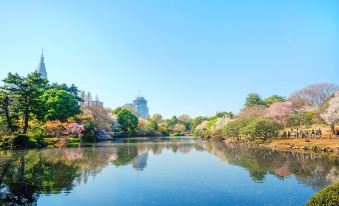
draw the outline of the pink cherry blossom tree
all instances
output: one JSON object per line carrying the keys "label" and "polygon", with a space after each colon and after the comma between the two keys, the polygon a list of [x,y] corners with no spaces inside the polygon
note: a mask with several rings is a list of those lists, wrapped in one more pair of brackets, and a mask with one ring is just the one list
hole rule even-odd
{"label": "pink cherry blossom tree", "polygon": [[266,116],[273,118],[273,119],[282,124],[288,116],[292,114],[293,112],[292,107],[292,103],[288,101],[284,102],[280,102],[274,103],[267,108],[266,111]]}

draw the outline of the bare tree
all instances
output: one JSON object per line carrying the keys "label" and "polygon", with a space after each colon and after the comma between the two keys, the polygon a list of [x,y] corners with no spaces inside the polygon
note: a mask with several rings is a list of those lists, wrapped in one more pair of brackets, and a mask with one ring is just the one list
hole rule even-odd
{"label": "bare tree", "polygon": [[86,104],[82,106],[82,109],[84,113],[89,115],[92,116],[94,121],[98,128],[104,129],[107,131],[111,131],[112,124],[114,119],[113,118],[112,110],[107,108],[104,108],[102,105],[98,104]]}
{"label": "bare tree", "polygon": [[328,83],[319,83],[321,84],[317,84],[311,85],[307,87],[296,91],[290,95],[289,99],[293,104],[293,106],[299,109],[307,107],[317,108],[319,107],[327,100],[337,91],[339,91],[339,86],[334,84]]}

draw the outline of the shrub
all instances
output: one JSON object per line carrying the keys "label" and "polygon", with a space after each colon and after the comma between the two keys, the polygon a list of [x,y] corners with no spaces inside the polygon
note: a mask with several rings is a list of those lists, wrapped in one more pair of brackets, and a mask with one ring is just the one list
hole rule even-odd
{"label": "shrub", "polygon": [[59,121],[50,121],[46,122],[44,126],[43,126],[48,135],[50,135],[52,137],[61,138],[59,137],[64,137],[69,135],[66,122],[65,124]]}
{"label": "shrub", "polygon": [[22,134],[17,134],[19,135],[5,136],[1,137],[0,140],[0,148],[7,149],[17,148],[28,147],[32,147],[36,146],[36,143],[34,139],[29,137],[29,136]]}
{"label": "shrub", "polygon": [[13,144],[16,146],[28,146],[30,138],[26,135],[22,134],[20,134],[16,136],[15,137],[13,141]]}
{"label": "shrub", "polygon": [[228,123],[223,130],[223,133],[226,137],[235,138],[239,140],[240,139],[241,131],[240,133],[241,128],[245,127],[248,123],[252,121],[252,119],[248,118],[240,118],[242,119],[237,119]]}
{"label": "shrub", "polygon": [[248,124],[244,127],[240,129],[240,132],[244,135],[252,140],[256,138],[260,138],[264,140],[269,139],[267,138],[277,137],[279,132],[282,128],[282,126],[273,120],[260,118],[255,118],[257,119],[254,119]]}
{"label": "shrub", "polygon": [[306,206],[335,206],[339,205],[339,182],[335,183],[332,183],[334,184],[328,186],[321,190],[317,193],[311,197],[311,198],[306,204]]}
{"label": "shrub", "polygon": [[13,143],[15,136],[2,136],[0,139],[0,148],[5,149],[9,149],[13,147]]}

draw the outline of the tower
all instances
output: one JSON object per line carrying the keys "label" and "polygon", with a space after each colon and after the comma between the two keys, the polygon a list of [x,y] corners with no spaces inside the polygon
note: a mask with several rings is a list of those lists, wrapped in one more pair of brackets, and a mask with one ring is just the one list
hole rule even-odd
{"label": "tower", "polygon": [[42,52],[40,62],[36,70],[41,76],[41,78],[46,79],[47,79],[47,73],[44,60],[43,51],[42,49]]}
{"label": "tower", "polygon": [[138,96],[133,102],[134,109],[137,111],[142,118],[148,118],[149,116],[149,110],[147,105],[147,101],[144,97]]}

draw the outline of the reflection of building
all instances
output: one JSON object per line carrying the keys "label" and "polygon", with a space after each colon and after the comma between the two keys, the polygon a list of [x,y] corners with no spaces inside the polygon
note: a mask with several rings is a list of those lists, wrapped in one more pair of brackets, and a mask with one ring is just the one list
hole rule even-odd
{"label": "reflection of building", "polygon": [[141,171],[145,169],[147,165],[148,154],[147,152],[142,154],[138,157],[139,158],[135,160],[132,165],[134,169],[135,168],[137,170]]}
{"label": "reflection of building", "polygon": [[149,110],[147,104],[147,100],[143,97],[138,96],[134,101],[133,99],[133,103],[129,103],[124,105],[126,106],[133,109],[138,112],[139,116],[143,118],[148,118],[149,116]]}
{"label": "reflection of building", "polygon": [[47,79],[47,73],[44,61],[43,51],[41,57],[40,62],[36,70],[41,76],[41,78],[46,79]]}

